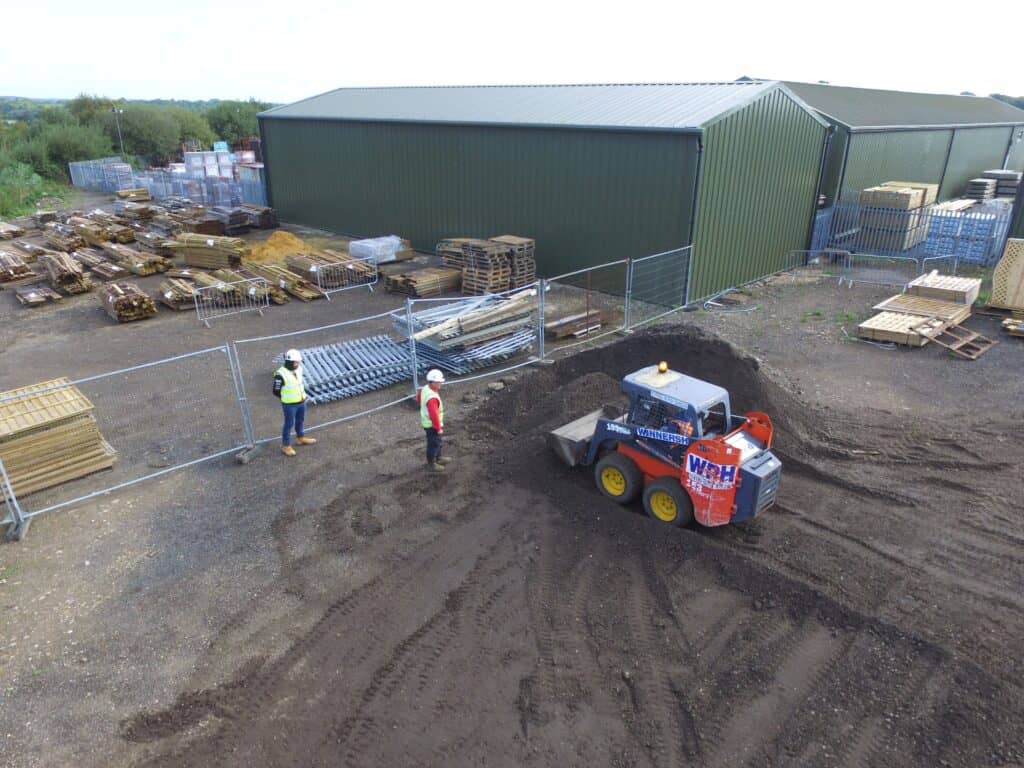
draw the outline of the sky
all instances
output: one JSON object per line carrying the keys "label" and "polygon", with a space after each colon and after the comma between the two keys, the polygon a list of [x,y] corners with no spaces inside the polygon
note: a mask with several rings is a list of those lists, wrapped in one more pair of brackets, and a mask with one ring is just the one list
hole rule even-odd
{"label": "sky", "polygon": [[727,81],[743,76],[938,93],[1005,94],[1024,97],[1024,69],[1015,53],[1000,42],[1002,29],[1018,32],[1024,25],[1024,1],[990,0],[976,4],[863,0],[756,3],[743,0],[700,2],[539,2],[535,0],[410,2],[406,0],[251,0],[238,4],[177,0],[171,3],[94,0],[41,0],[5,5],[0,50],[0,95],[65,98],[87,93],[119,98],[248,99],[285,103],[341,87],[415,85],[682,82]]}

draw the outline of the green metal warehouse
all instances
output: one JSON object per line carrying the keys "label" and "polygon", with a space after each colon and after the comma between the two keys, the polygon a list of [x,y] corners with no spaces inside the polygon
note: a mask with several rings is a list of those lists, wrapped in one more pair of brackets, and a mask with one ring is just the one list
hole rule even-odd
{"label": "green metal warehouse", "polygon": [[780,82],[737,82],[733,83],[340,89],[260,114],[270,200],[284,220],[357,236],[399,234],[424,251],[444,237],[520,234],[536,238],[538,270],[545,277],[626,257],[637,257],[695,244],[689,295],[695,299],[778,270],[788,251],[807,246],[828,124]]}
{"label": "green metal warehouse", "polygon": [[968,181],[988,169],[1024,170],[1024,111],[998,100],[984,97],[925,94],[791,82],[785,84],[833,126],[821,189],[828,205],[855,194],[860,190],[892,179],[940,184],[939,200],[962,196]]}

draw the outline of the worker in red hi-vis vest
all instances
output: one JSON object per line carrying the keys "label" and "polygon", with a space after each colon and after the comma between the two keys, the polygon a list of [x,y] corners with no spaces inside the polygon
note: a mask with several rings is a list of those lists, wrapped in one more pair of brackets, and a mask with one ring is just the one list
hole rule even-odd
{"label": "worker in red hi-vis vest", "polygon": [[444,421],[444,409],[440,394],[441,387],[445,382],[443,374],[439,369],[432,369],[427,374],[426,379],[427,383],[417,394],[417,401],[420,407],[421,425],[425,431],[427,446],[427,469],[434,472],[443,472],[445,465],[449,464],[451,460],[447,457],[441,456]]}

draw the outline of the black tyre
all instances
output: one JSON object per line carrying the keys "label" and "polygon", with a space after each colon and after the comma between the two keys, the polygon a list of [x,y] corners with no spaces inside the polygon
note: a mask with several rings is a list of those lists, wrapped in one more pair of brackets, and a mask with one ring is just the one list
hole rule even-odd
{"label": "black tyre", "polygon": [[603,495],[612,500],[625,505],[635,500],[641,493],[643,486],[643,479],[640,470],[632,460],[620,453],[613,451],[602,457],[595,466],[595,483]]}
{"label": "black tyre", "polygon": [[676,477],[662,477],[654,480],[643,490],[643,504],[645,512],[653,519],[665,525],[683,527],[691,523],[693,519],[693,502]]}

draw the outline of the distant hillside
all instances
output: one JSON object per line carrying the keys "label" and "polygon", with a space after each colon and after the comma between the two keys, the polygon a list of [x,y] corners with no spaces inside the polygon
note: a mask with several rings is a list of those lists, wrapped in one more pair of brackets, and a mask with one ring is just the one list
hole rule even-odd
{"label": "distant hillside", "polygon": [[[14,96],[0,96],[0,120],[19,120],[30,122],[38,117],[41,111],[46,107],[69,102],[72,99],[42,98],[33,98]],[[128,99],[123,102],[129,105],[138,105],[162,107],[177,107],[199,112],[203,112],[222,103],[222,99],[198,100],[154,99]]]}

